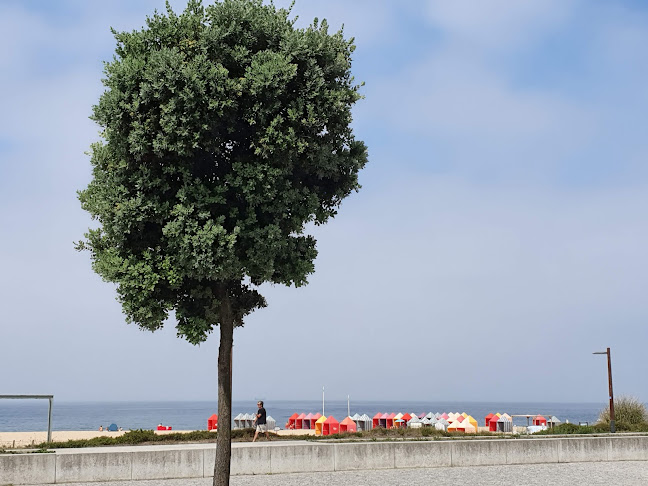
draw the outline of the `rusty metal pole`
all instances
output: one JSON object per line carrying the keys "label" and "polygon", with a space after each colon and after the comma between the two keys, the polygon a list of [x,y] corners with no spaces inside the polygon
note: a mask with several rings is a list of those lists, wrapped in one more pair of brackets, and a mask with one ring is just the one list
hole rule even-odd
{"label": "rusty metal pole", "polygon": [[615,434],[615,414],[614,409],[613,386],[612,377],[611,358],[610,349],[608,346],[607,351],[608,370],[609,388],[610,412],[610,432]]}

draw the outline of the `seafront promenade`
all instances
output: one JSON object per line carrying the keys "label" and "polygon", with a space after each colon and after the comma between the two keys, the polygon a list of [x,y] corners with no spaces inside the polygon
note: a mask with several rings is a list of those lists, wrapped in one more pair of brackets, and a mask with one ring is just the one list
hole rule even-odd
{"label": "seafront promenade", "polygon": [[[346,486],[427,486],[431,484],[438,486],[474,485],[479,486],[607,486],[611,485],[642,486],[648,483],[648,462],[604,462],[602,463],[585,463],[530,465],[513,465],[502,467],[492,466],[453,468],[411,469],[310,473],[252,476],[233,476],[230,481],[230,486]],[[100,483],[106,486],[212,486],[212,478],[198,479],[148,480],[135,483],[128,481],[119,481]],[[96,486],[98,483],[62,483],[62,486]]]}
{"label": "seafront promenade", "polygon": [[[353,472],[382,470],[403,471],[414,469],[457,469],[494,466],[504,476],[512,465],[551,465],[595,463],[615,463],[626,464],[632,461],[642,461],[644,473],[648,474],[648,435],[617,434],[597,437],[586,436],[541,438],[440,440],[421,441],[351,442],[325,441],[284,441],[252,443],[235,443],[232,447],[232,475],[239,476]],[[52,453],[0,454],[0,484],[50,484],[117,481],[164,480],[180,478],[191,479],[207,478],[212,475],[215,455],[215,444],[184,444],[176,445],[135,446],[56,450]]]}

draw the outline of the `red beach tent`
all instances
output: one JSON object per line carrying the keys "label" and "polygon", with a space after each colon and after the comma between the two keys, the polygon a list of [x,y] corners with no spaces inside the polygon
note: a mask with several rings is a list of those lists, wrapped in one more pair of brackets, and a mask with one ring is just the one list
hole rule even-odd
{"label": "red beach tent", "polygon": [[306,413],[302,413],[296,418],[295,423],[295,429],[302,429],[303,427],[303,421],[306,417]]}
{"label": "red beach tent", "polygon": [[218,415],[214,414],[208,418],[207,425],[207,430],[217,430],[218,426]]}
{"label": "red beach tent", "polygon": [[489,427],[489,423],[492,418],[495,415],[491,413],[489,413],[485,418],[485,426],[488,427]]}
{"label": "red beach tent", "polygon": [[381,426],[380,424],[380,420],[382,416],[382,415],[379,411],[372,419],[372,428],[376,428]]}
{"label": "red beach tent", "polygon": [[405,413],[401,418],[403,420],[407,423],[408,422],[412,419],[412,417],[409,413]]}
{"label": "red beach tent", "polygon": [[313,419],[314,415],[311,413],[309,413],[303,420],[303,429],[309,429],[313,428],[312,426],[314,423]]}
{"label": "red beach tent", "polygon": [[357,430],[357,426],[354,420],[347,416],[339,425],[339,431],[342,432],[356,432]]}
{"label": "red beach tent", "polygon": [[396,416],[396,414],[394,413],[390,413],[386,418],[386,428],[390,429],[394,427],[394,420]]}
{"label": "red beach tent", "polygon": [[539,415],[533,418],[533,425],[536,426],[547,425],[547,421],[546,418],[540,415]]}
{"label": "red beach tent", "polygon": [[329,435],[336,434],[340,432],[340,424],[333,416],[329,416],[323,424],[322,435]]}
{"label": "red beach tent", "polygon": [[313,415],[311,422],[311,429],[316,429],[316,425],[315,425],[318,419],[321,418],[322,415],[318,413],[317,413]]}
{"label": "red beach tent", "polygon": [[295,422],[299,415],[296,413],[294,413],[294,414],[290,416],[287,425],[286,423],[286,428],[289,429],[294,429],[295,427]]}
{"label": "red beach tent", "polygon": [[496,416],[498,415],[493,415],[489,422],[489,431],[494,432],[498,431],[497,430],[497,423],[500,417]]}

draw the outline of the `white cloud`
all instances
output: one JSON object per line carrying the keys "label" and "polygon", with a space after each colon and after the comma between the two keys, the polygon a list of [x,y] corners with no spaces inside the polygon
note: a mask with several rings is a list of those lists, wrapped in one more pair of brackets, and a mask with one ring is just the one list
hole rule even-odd
{"label": "white cloud", "polygon": [[430,0],[428,4],[428,16],[433,25],[454,39],[469,42],[476,49],[499,47],[508,50],[519,48],[538,34],[544,35],[553,27],[566,19],[576,3],[574,0],[524,0],[520,1],[500,0],[484,0],[475,2],[470,0]]}

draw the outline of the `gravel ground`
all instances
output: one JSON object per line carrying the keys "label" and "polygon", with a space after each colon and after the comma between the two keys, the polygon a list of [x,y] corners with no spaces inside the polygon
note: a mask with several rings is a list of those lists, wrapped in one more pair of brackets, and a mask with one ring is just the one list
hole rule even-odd
{"label": "gravel ground", "polygon": [[[257,476],[236,476],[231,478],[230,486],[363,486],[367,485],[396,486],[404,485],[411,486],[425,485],[454,486],[459,484],[472,485],[527,486],[563,486],[585,485],[644,486],[648,484],[648,461],[644,462],[619,462],[492,466],[421,469],[409,469],[372,471],[269,475]],[[68,486],[211,486],[212,479],[187,479],[183,480],[170,480],[124,481],[93,483],[74,483]]]}

